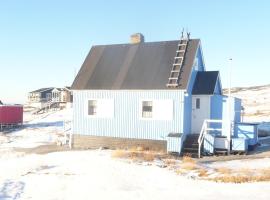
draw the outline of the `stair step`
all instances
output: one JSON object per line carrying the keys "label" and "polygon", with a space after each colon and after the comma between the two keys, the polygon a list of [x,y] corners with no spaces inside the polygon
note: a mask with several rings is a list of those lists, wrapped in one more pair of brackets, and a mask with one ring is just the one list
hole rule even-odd
{"label": "stair step", "polygon": [[228,153],[228,151],[224,149],[215,149],[214,152],[215,150],[215,154],[223,155],[227,155]]}
{"label": "stair step", "polygon": [[183,146],[189,146],[198,147],[199,145],[199,143],[197,142],[185,142],[184,141]]}
{"label": "stair step", "polygon": [[198,152],[198,148],[194,148],[184,147],[183,150],[185,152]]}
{"label": "stair step", "polygon": [[193,142],[198,143],[198,139],[196,138],[188,138],[184,141],[189,142]]}
{"label": "stair step", "polygon": [[191,148],[197,148],[198,150],[199,144],[192,144],[194,143],[190,144],[186,144],[185,142],[184,147]]}

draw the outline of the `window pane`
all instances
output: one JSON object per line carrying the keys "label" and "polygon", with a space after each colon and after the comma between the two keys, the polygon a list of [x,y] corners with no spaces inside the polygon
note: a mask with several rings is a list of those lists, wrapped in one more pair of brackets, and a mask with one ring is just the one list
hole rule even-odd
{"label": "window pane", "polygon": [[152,118],[152,113],[153,105],[152,107],[153,103],[152,101],[143,101],[142,104],[142,117],[145,118]]}
{"label": "window pane", "polygon": [[88,103],[88,115],[96,115],[97,113],[97,101],[95,100],[89,100]]}
{"label": "window pane", "polygon": [[198,98],[196,98],[196,109],[200,109],[200,99]]}

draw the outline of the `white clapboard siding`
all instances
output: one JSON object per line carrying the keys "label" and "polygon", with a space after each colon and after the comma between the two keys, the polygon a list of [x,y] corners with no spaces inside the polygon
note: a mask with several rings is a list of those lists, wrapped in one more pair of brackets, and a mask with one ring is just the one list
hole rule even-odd
{"label": "white clapboard siding", "polygon": [[[188,124],[190,119],[185,119],[185,124],[183,123],[184,115],[184,105],[185,91],[179,90],[90,90],[78,91],[74,90],[73,93],[74,97],[73,106],[74,112],[73,119],[73,133],[77,134],[99,136],[103,136],[127,138],[149,139],[158,140],[166,140],[167,135],[172,132],[177,133],[183,133],[185,125]],[[153,119],[142,119],[142,115],[141,104],[142,100],[152,100],[159,103],[155,103],[157,108],[153,110],[157,118]],[[104,100],[99,104],[103,107],[100,112],[103,113],[97,117],[90,117],[92,116],[81,114],[87,112],[86,101],[91,100]]]}

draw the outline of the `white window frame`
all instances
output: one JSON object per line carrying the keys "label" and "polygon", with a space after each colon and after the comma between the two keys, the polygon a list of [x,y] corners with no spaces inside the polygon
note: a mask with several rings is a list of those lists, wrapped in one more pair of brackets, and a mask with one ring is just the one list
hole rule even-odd
{"label": "white window frame", "polygon": [[[140,120],[145,120],[164,121],[172,121],[174,118],[174,100],[172,99],[140,99],[139,112],[138,111]],[[163,100],[163,104],[166,101],[170,102],[171,107],[168,108],[170,112],[169,115],[164,118],[159,116],[157,116],[157,112],[156,112],[159,107],[156,107],[157,104],[162,102]],[[145,101],[151,101],[153,102],[152,107],[152,117],[150,118],[146,118],[142,116],[143,106],[143,102]]]}
{"label": "white window frame", "polygon": [[[89,118],[103,118],[110,119],[114,118],[114,112],[115,106],[114,99],[109,99],[105,98],[107,99],[98,98],[100,99],[96,98],[88,98],[85,103],[84,109],[85,113],[85,116]],[[89,115],[88,112],[88,102],[92,100],[95,101],[97,101],[97,114],[95,115]],[[104,109],[100,109],[100,112],[98,107],[101,106],[102,106],[102,102],[107,102],[105,101],[110,102],[107,106],[108,106],[110,103],[112,107],[108,109],[106,109],[109,113],[101,113],[103,112],[106,110]]]}
{"label": "white window frame", "polygon": [[[153,120],[154,118],[153,107],[154,109],[154,100],[141,100],[140,103],[140,118],[144,120]],[[151,102],[152,102],[152,116],[150,117],[143,117],[143,102],[148,102],[146,101]]]}
{"label": "white window frame", "polygon": [[88,99],[87,106],[87,115],[93,117],[97,117],[98,113],[97,109],[96,112],[95,114],[89,114],[89,102],[92,101],[96,101],[96,110],[98,106],[98,100],[90,99],[89,101]]}

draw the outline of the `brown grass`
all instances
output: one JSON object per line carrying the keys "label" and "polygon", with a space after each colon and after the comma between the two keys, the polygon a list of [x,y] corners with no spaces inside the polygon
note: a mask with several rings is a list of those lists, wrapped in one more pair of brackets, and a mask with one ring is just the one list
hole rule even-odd
{"label": "brown grass", "polygon": [[223,175],[225,175],[230,174],[232,170],[228,168],[223,167],[219,167],[221,168],[216,169],[217,172]]}
{"label": "brown grass", "polygon": [[182,160],[181,168],[187,170],[193,170],[198,169],[197,162],[192,158],[188,156],[184,156]]}
{"label": "brown grass", "polygon": [[182,175],[186,173],[186,170],[184,170],[180,168],[178,169],[174,172],[178,175]]}
{"label": "brown grass", "polygon": [[182,159],[182,162],[185,163],[192,163],[196,164],[196,161],[192,158],[188,156],[184,156]]}
{"label": "brown grass", "polygon": [[199,172],[198,176],[201,177],[207,177],[208,175],[208,171],[206,169],[202,168],[201,168],[197,171]]}
{"label": "brown grass", "polygon": [[123,150],[117,149],[119,150],[114,150],[111,155],[113,158],[123,158],[127,157],[127,152]]}
{"label": "brown grass", "polygon": [[142,154],[142,159],[145,161],[151,162],[154,161],[155,157],[155,155],[151,152],[146,152]]}
{"label": "brown grass", "polygon": [[142,151],[146,150],[144,147],[140,146],[133,146],[129,148],[128,147],[128,151],[134,152],[138,151]]}
{"label": "brown grass", "polygon": [[254,170],[246,168],[240,168],[242,169],[235,170],[235,172],[241,175],[250,176],[254,175]]}
{"label": "brown grass", "polygon": [[139,146],[135,149],[138,151],[144,151],[144,147],[140,146]]}
{"label": "brown grass", "polygon": [[223,169],[222,171],[224,172],[222,176],[220,176],[207,180],[217,181],[215,182],[234,183],[240,183],[253,182],[257,182],[270,181],[270,169],[253,170],[244,168],[233,171],[229,169],[225,168],[226,170]]}
{"label": "brown grass", "polygon": [[182,169],[189,170],[189,171],[198,169],[198,167],[196,163],[183,163],[181,166]]}
{"label": "brown grass", "polygon": [[136,147],[136,151],[135,149],[131,150],[125,150],[117,149],[119,150],[114,150],[111,155],[114,158],[119,158],[130,159],[135,162],[140,161],[152,162],[153,161],[157,158],[158,158],[163,155],[162,154],[158,152],[150,151],[145,151],[142,149],[140,147],[138,151]]}
{"label": "brown grass", "polygon": [[173,166],[177,164],[177,163],[175,159],[165,159],[163,160],[165,165],[169,166]]}
{"label": "brown grass", "polygon": [[243,176],[229,175],[225,175],[223,176],[217,177],[210,179],[208,179],[216,182],[231,183],[241,183],[250,182],[250,178],[247,176]]}
{"label": "brown grass", "polygon": [[266,169],[254,170],[246,168],[236,169],[234,170],[229,168],[223,167],[218,168],[214,170],[220,175],[214,178],[208,178],[209,174],[208,175],[208,170],[204,168],[199,166],[195,160],[189,156],[184,156],[180,165],[178,163],[175,158],[171,157],[160,152],[151,151],[145,150],[141,147],[137,147],[136,149],[128,150],[123,150],[119,149],[112,152],[111,156],[114,158],[119,158],[130,159],[135,162],[144,162],[142,161],[150,162],[154,161],[156,158],[163,159],[165,166],[172,166],[177,169],[175,170],[176,174],[183,175],[188,173],[193,170],[197,170],[199,177],[208,180],[217,182],[230,183],[238,183],[255,182],[270,181],[270,169]]}
{"label": "brown grass", "polygon": [[240,176],[234,175],[225,175],[227,176],[216,177],[212,179],[208,179],[218,182],[231,183],[238,183],[255,182],[259,182],[270,181],[270,176],[260,175],[251,176],[245,175],[238,175]]}

